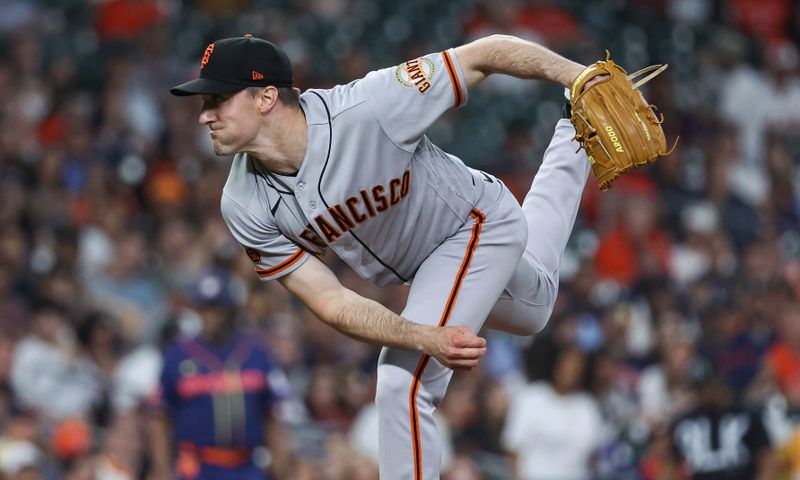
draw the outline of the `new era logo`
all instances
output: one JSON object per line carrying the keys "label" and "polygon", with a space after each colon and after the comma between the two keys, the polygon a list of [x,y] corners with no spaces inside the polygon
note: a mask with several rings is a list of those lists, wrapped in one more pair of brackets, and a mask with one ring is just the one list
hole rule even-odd
{"label": "new era logo", "polygon": [[252,79],[255,80],[260,80],[264,79],[264,75],[258,72],[254,71],[252,71]]}

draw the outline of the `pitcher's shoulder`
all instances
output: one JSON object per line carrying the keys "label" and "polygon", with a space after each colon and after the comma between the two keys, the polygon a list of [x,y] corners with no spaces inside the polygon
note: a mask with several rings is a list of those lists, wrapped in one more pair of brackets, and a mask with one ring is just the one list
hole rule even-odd
{"label": "pitcher's shoulder", "polygon": [[334,119],[345,112],[351,112],[354,108],[366,104],[367,96],[363,90],[357,87],[361,79],[345,84],[337,85],[327,89],[308,89],[301,94],[301,101],[310,125],[327,123],[329,117]]}
{"label": "pitcher's shoulder", "polygon": [[252,222],[254,218],[264,218],[269,217],[269,210],[264,208],[265,203],[263,189],[259,187],[259,178],[260,174],[254,161],[246,154],[238,154],[233,157],[228,177],[220,199],[220,209],[224,220],[230,225],[231,223]]}
{"label": "pitcher's shoulder", "polygon": [[247,206],[250,202],[257,188],[257,177],[258,173],[255,165],[253,161],[247,154],[241,153],[235,155],[232,161],[227,179],[223,189],[222,202],[229,201],[235,202],[243,206]]}

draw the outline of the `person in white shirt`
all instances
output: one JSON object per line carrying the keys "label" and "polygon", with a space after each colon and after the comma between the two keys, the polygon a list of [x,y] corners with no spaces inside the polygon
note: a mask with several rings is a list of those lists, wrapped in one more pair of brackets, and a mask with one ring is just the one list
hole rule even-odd
{"label": "person in white shirt", "polygon": [[61,307],[47,302],[42,302],[37,308],[32,317],[32,332],[20,340],[14,350],[10,375],[10,384],[14,397],[24,407],[32,410],[45,418],[56,420],[88,414],[101,401],[101,377],[99,369],[93,362],[80,352],[74,333]]}
{"label": "person in white shirt", "polygon": [[511,457],[516,478],[520,480],[565,480],[589,478],[592,456],[602,442],[602,420],[598,404],[592,395],[582,389],[587,383],[590,357],[575,346],[560,347],[544,336],[533,343],[528,353],[529,375],[532,381],[513,395],[501,440],[503,445]]}

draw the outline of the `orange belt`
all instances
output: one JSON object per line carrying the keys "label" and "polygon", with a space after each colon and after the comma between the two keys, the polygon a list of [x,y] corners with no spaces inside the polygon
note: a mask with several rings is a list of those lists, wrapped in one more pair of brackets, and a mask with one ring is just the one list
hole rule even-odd
{"label": "orange belt", "polygon": [[252,450],[245,448],[227,448],[207,446],[198,446],[188,443],[182,443],[180,447],[180,455],[185,462],[193,463],[192,458],[201,463],[223,467],[232,468],[238,467],[251,459]]}
{"label": "orange belt", "polygon": [[230,448],[208,447],[200,447],[199,452],[201,462],[218,466],[227,467],[236,467],[248,461],[251,457],[251,450],[243,448]]}

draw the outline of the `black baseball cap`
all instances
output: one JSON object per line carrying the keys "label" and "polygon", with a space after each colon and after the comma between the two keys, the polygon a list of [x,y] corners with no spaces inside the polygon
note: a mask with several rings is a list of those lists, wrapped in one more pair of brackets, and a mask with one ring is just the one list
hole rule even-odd
{"label": "black baseball cap", "polygon": [[201,61],[199,78],[171,88],[170,93],[177,96],[225,94],[235,92],[251,86],[263,87],[270,85],[278,87],[291,87],[293,82],[292,67],[287,55],[273,43],[248,34],[242,37],[228,38],[215,41],[206,48]]}

